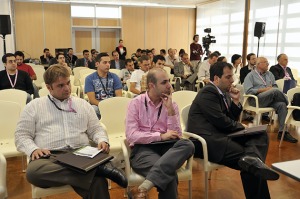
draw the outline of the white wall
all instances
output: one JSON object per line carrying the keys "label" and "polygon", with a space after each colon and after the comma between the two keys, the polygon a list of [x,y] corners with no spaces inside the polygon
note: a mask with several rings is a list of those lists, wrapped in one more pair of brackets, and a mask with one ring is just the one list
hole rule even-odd
{"label": "white wall", "polygon": [[[12,26],[12,34],[10,35],[6,35],[5,40],[6,38],[6,51],[7,53],[10,52],[14,53],[15,51],[14,42],[13,23]],[[1,0],[0,13],[2,15],[11,15],[11,7],[10,0]],[[1,37],[0,40],[0,57],[2,58],[4,52],[3,45],[3,41]],[[0,70],[3,70],[4,68],[2,61],[0,61]]]}

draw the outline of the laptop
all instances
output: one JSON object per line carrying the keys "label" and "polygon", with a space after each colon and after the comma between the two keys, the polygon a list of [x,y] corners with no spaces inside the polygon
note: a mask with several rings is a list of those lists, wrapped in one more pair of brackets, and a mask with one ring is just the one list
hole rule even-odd
{"label": "laptop", "polygon": [[254,135],[257,134],[266,133],[267,129],[267,126],[269,125],[260,125],[258,126],[252,127],[241,130],[238,131],[227,135],[227,137],[232,137],[230,138],[239,137],[250,135]]}
{"label": "laptop", "polygon": [[109,160],[113,159],[113,156],[110,155],[105,153],[99,153],[94,157],[93,158],[82,156],[76,155],[71,151],[66,153],[60,154],[51,154],[52,157],[60,163],[64,165],[69,168],[82,173],[86,173],[99,165],[107,163]]}

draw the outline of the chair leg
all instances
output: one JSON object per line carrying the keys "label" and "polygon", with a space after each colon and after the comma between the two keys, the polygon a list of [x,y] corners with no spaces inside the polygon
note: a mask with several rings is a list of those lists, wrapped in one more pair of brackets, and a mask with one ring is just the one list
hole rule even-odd
{"label": "chair leg", "polygon": [[106,179],[108,180],[108,189],[111,190],[111,180],[110,179]]}
{"label": "chair leg", "polygon": [[209,176],[208,172],[205,172],[205,199],[208,199],[208,174]]}
{"label": "chair leg", "polygon": [[189,183],[189,185],[188,185],[189,187],[189,199],[192,199],[192,180],[189,180],[188,184]]}
{"label": "chair leg", "polygon": [[282,143],[285,133],[287,126],[285,123],[284,127],[281,138],[279,146],[279,149],[281,147]]}

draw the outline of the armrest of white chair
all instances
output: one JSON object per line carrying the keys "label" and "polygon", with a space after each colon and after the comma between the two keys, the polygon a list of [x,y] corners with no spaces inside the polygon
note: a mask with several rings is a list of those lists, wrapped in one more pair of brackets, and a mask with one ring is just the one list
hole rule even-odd
{"label": "armrest of white chair", "polygon": [[187,132],[183,132],[183,136],[187,138],[192,138],[196,139],[201,142],[202,146],[203,154],[203,160],[206,162],[208,162],[208,157],[207,144],[205,140],[206,139],[204,139],[200,136],[193,133]]}
{"label": "armrest of white chair", "polygon": [[255,99],[255,102],[256,106],[254,107],[259,108],[258,99],[258,97],[254,95],[246,94],[244,94],[244,97],[243,108],[248,101],[248,99],[253,98]]}
{"label": "armrest of white chair", "polygon": [[292,112],[295,110],[300,110],[300,107],[298,106],[287,106],[288,112],[285,120],[285,124],[287,124],[291,118]]}

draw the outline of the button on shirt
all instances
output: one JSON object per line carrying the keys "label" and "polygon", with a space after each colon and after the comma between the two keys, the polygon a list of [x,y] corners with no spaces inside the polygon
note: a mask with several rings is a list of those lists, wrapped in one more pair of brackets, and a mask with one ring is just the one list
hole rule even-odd
{"label": "button on shirt", "polygon": [[[108,142],[108,138],[104,129],[100,126],[99,121],[93,109],[89,103],[82,99],[75,97],[71,97],[72,103],[72,107],[76,112],[70,112],[62,111],[55,107],[55,106],[46,96],[44,97],[35,99],[31,103],[27,104],[20,116],[20,120],[17,125],[15,136],[17,150],[25,152],[29,157],[33,151],[39,148],[42,148],[51,150],[55,150],[71,148],[75,149],[84,146],[89,145],[89,139],[93,140],[95,143],[99,143],[103,141]],[[54,98],[50,95],[51,98],[60,109],[69,110],[68,99],[61,101]]]}
{"label": "button on shirt", "polygon": [[[173,130],[179,133],[180,137],[182,134],[181,128],[178,108],[177,104],[173,101],[173,106],[175,110],[175,116],[168,116],[168,112],[166,107],[160,102],[156,107],[150,99],[147,92],[144,94],[140,95],[133,99],[131,101],[129,104],[126,119],[126,137],[131,147],[137,144],[147,144],[156,141],[160,141],[161,139],[160,135],[167,132],[169,130]],[[162,106],[160,116],[159,114],[159,110]],[[147,106],[146,107],[145,100],[146,99]]]}

